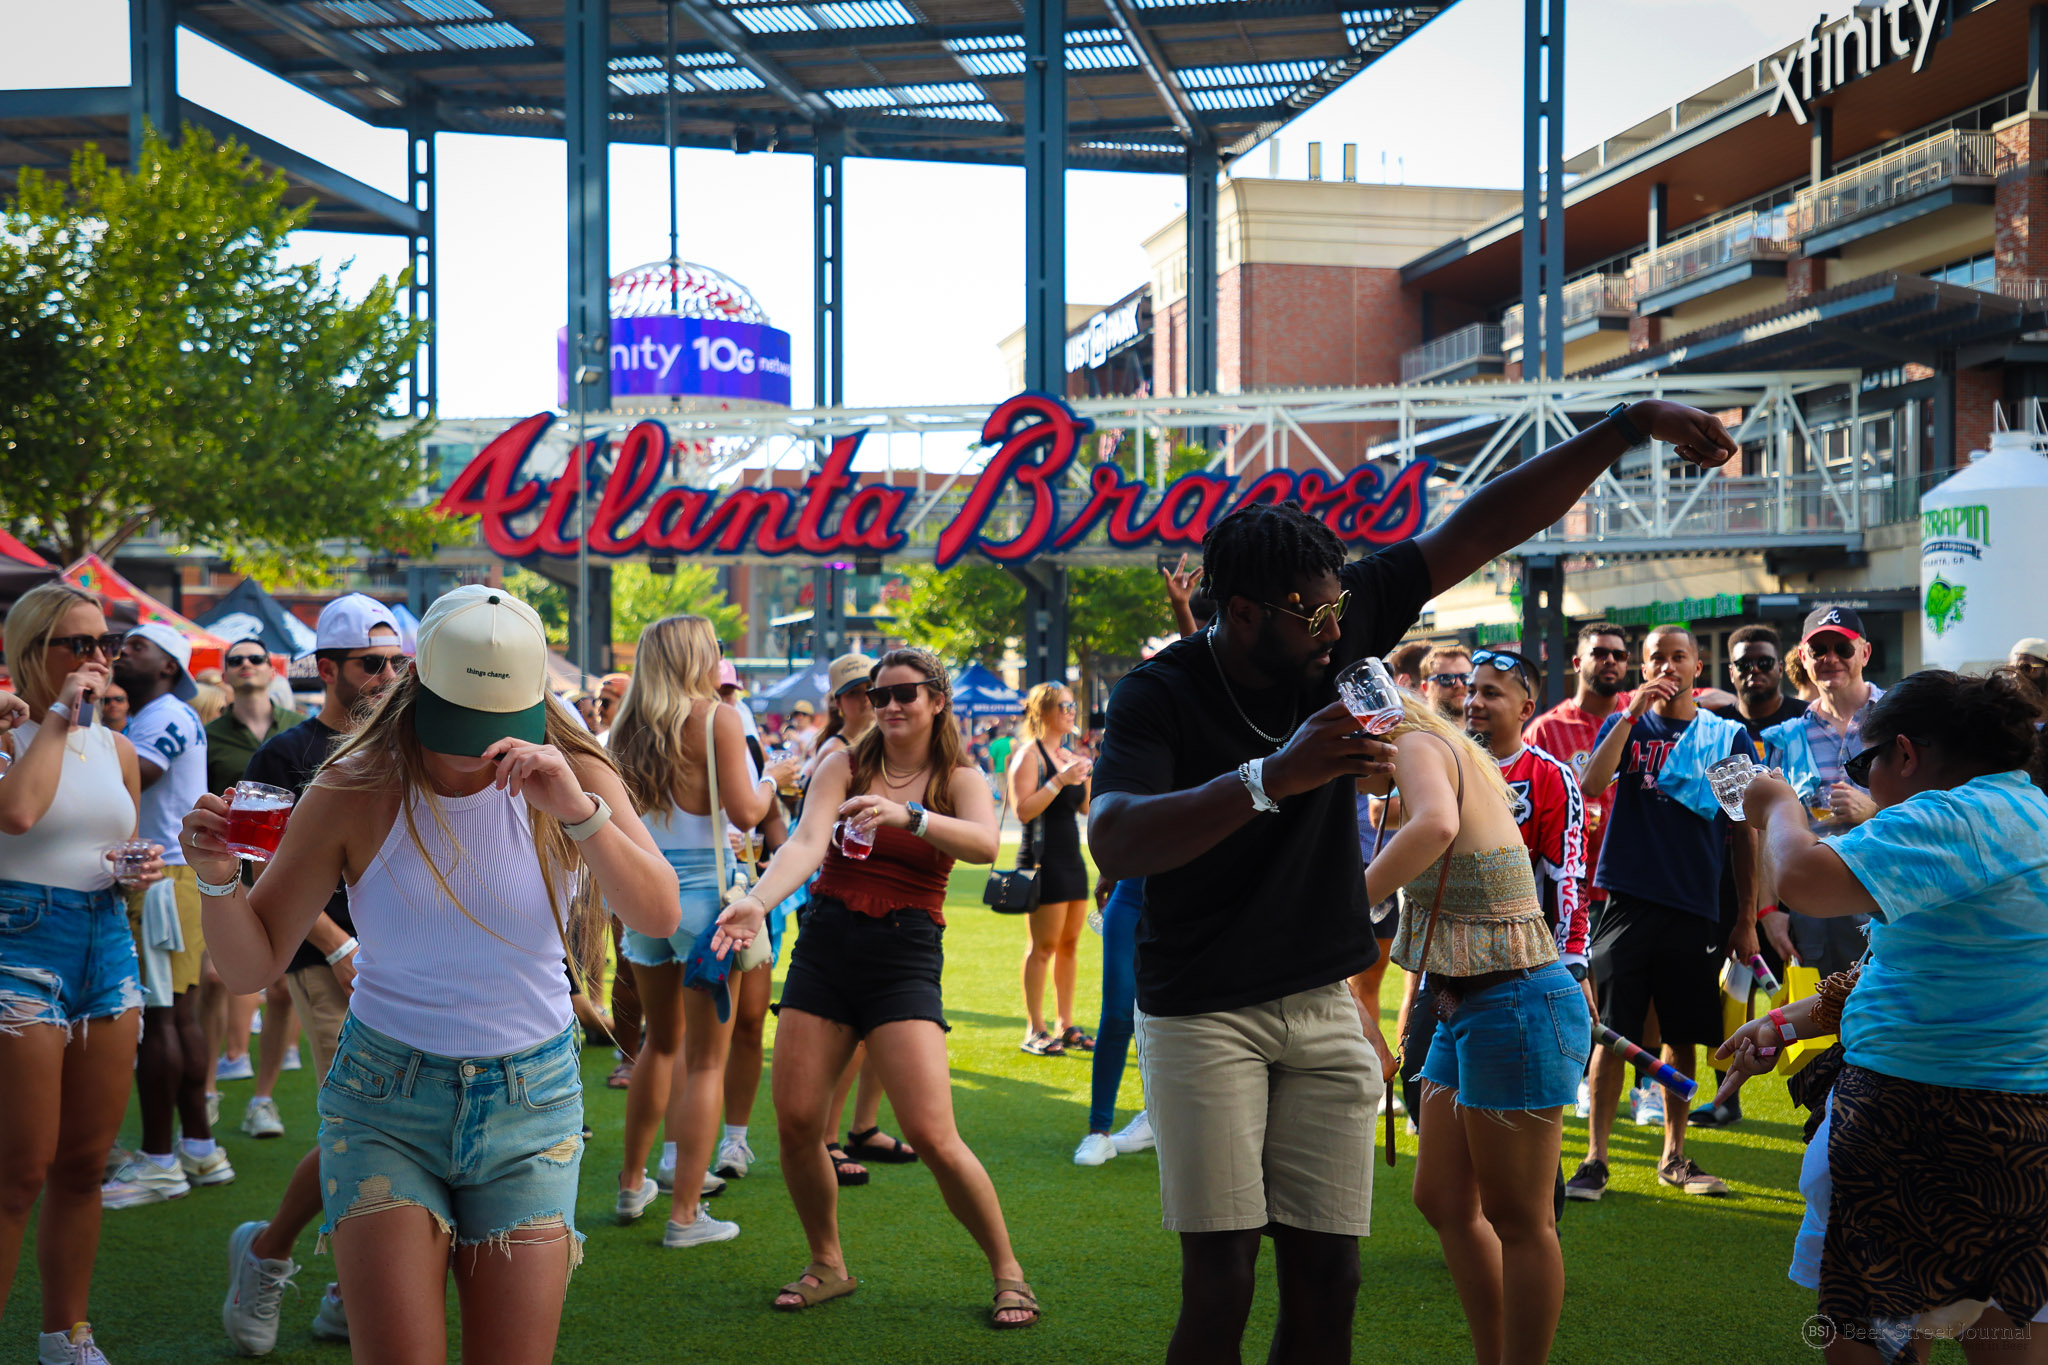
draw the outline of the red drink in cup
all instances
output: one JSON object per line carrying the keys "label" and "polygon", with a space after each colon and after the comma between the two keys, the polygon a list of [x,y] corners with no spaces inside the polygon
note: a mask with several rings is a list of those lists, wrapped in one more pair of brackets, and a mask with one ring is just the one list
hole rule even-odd
{"label": "red drink in cup", "polygon": [[252,861],[267,861],[275,854],[293,803],[293,794],[284,789],[260,783],[244,781],[236,784],[232,791],[223,842],[229,851]]}
{"label": "red drink in cup", "polygon": [[840,821],[840,849],[843,856],[852,860],[865,860],[872,853],[875,837],[874,823],[864,819],[850,819]]}

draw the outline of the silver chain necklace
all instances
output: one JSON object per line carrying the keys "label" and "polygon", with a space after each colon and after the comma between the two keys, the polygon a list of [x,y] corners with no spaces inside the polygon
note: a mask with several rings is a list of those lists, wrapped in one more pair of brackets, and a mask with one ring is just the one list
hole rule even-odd
{"label": "silver chain necklace", "polygon": [[1292,711],[1286,733],[1280,736],[1269,734],[1252,721],[1234,695],[1215,650],[1213,639],[1215,628],[1214,623],[1202,634],[1226,695],[1242,721],[1261,739],[1278,749],[1284,745],[1297,727],[1299,718],[1298,699]]}

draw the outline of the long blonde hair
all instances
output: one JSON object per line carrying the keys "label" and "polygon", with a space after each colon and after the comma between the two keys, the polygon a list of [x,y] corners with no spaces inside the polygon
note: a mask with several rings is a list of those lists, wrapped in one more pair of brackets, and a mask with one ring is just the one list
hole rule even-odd
{"label": "long blonde hair", "polygon": [[[385,792],[396,782],[400,792],[399,814],[415,847],[442,892],[473,923],[502,941],[506,940],[464,908],[429,855],[416,822],[416,807],[424,805],[459,860],[464,854],[455,841],[426,766],[425,749],[415,733],[414,715],[422,686],[416,673],[408,667],[375,696],[360,727],[344,738],[321,767],[312,784],[344,791]],[[606,912],[591,876],[577,877],[574,898],[565,906],[562,894],[583,864],[579,849],[557,819],[529,805],[531,828],[549,904],[566,957],[576,969],[579,991],[600,968],[608,939]],[[544,739],[571,761],[614,766],[610,756],[566,709],[549,701],[544,704]]]}
{"label": "long blonde hair", "polygon": [[717,676],[721,654],[712,622],[700,615],[675,615],[651,623],[641,633],[635,656],[635,670],[610,731],[608,748],[639,811],[649,813],[679,805],[687,763],[704,761],[700,752],[694,760],[688,756],[698,746],[686,743],[689,716],[696,701],[718,701]]}
{"label": "long blonde hair", "polygon": [[8,611],[0,635],[4,635],[6,665],[16,691],[33,707],[40,709],[54,701],[57,694],[46,686],[44,663],[49,643],[65,613],[82,604],[104,612],[100,598],[62,581],[41,584],[22,595]]}
{"label": "long blonde hair", "polygon": [[1396,688],[1403,705],[1404,719],[1385,737],[1390,740],[1402,734],[1419,731],[1434,734],[1449,743],[1463,764],[1477,773],[1483,784],[1489,786],[1512,811],[1513,799],[1497,760],[1464,730],[1439,713],[1419,695],[1405,688]]}
{"label": "long blonde hair", "polygon": [[229,703],[230,695],[222,686],[208,682],[198,682],[194,696],[189,703],[203,724],[209,724],[220,716]]}
{"label": "long blonde hair", "polygon": [[1048,732],[1048,722],[1060,699],[1060,694],[1068,691],[1064,684],[1053,682],[1043,682],[1034,686],[1026,696],[1023,707],[1021,726],[1024,738],[1033,742],[1042,740]]}
{"label": "long blonde hair", "polygon": [[[951,714],[951,684],[942,662],[932,652],[918,648],[903,648],[884,653],[870,672],[871,683],[887,668],[907,666],[920,672],[930,683],[936,702],[927,755],[929,778],[925,804],[933,813],[950,816],[957,813],[950,786],[957,769],[969,765]],[[871,724],[851,745],[848,797],[865,793],[881,771],[884,757],[884,736],[881,724]]]}

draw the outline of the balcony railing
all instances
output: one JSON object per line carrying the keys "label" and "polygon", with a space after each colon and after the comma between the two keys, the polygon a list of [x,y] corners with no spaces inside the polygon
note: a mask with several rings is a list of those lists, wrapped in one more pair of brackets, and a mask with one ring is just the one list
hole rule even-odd
{"label": "balcony railing", "polygon": [[1804,239],[1852,220],[1957,184],[1989,185],[1995,182],[1997,149],[1994,132],[1949,130],[1833,177],[1798,193],[1791,215],[1792,235]]}
{"label": "balcony railing", "polygon": [[1494,324],[1474,323],[1403,353],[1401,364],[1403,383],[1422,382],[1484,360],[1499,361],[1502,356],[1502,328]]}
{"label": "balcony railing", "polygon": [[[1599,317],[1628,317],[1631,300],[1628,277],[1623,274],[1587,275],[1566,283],[1563,290],[1562,323],[1565,329]],[[1518,304],[1508,310],[1503,319],[1502,338],[1504,348],[1511,351],[1520,348],[1524,341],[1524,309]]]}
{"label": "balcony railing", "polygon": [[1631,300],[1639,301],[1742,261],[1786,259],[1793,248],[1783,209],[1768,213],[1746,212],[1700,232],[1685,236],[1639,258],[1629,267],[1628,280]]}

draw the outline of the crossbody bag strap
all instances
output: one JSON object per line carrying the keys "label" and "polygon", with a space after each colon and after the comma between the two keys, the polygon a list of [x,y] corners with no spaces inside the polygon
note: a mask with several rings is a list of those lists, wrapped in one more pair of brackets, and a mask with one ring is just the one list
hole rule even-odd
{"label": "crossbody bag strap", "polygon": [[714,701],[707,711],[705,725],[705,748],[710,815],[718,889],[722,904],[730,883],[727,865],[728,843],[725,836],[726,817],[720,801],[715,743],[715,720],[718,702]]}
{"label": "crossbody bag strap", "polygon": [[[1426,925],[1422,949],[1418,962],[1423,973],[1427,973],[1428,956],[1447,883],[1453,852],[1448,846],[1443,855],[1443,864],[1434,898]],[[1392,1103],[1386,1109],[1385,1142],[1386,1163],[1390,1166],[1396,1165],[1396,1140]],[[1455,772],[1455,798],[1459,816],[1462,824],[1462,763],[1454,746],[1445,741],[1453,759]],[[1405,1059],[1405,1039],[1401,1039],[1403,1053],[1397,1055],[1396,1074],[1392,1083],[1398,1083]],[[1382,827],[1385,812],[1382,808]]]}

